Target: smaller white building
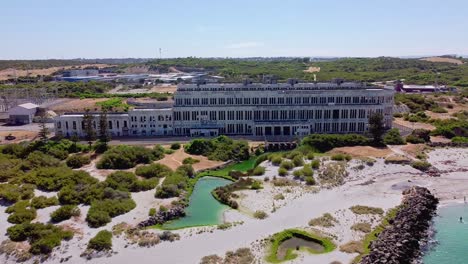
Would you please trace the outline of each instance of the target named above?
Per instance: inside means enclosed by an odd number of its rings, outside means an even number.
[[[12,108],[8,111],[9,117],[9,124],[19,125],[22,124],[29,124],[33,122],[33,119],[37,111],[38,105],[31,103],[24,103]]]

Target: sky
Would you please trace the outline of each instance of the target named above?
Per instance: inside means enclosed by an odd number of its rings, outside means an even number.
[[[327,56],[371,57],[380,56],[416,56],[454,54],[468,54],[468,0],[299,0],[237,0],[233,1],[219,0],[166,0],[162,1],[148,0],[0,0],[0,59],[48,59],[93,58],[152,58],[160,56],[159,49],[163,58],[174,57],[230,57]]]

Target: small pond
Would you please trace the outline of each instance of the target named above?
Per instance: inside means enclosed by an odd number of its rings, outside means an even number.
[[[284,260],[287,254],[288,250],[293,249],[291,250],[295,250],[305,248],[314,252],[315,253],[322,253],[326,250],[325,249],[322,245],[316,242],[296,237],[292,237],[282,242],[279,246],[277,252],[277,256],[278,260]]]
[[[229,208],[229,207],[220,203],[212,196],[211,191],[216,188],[222,186],[232,183],[231,181],[225,179],[213,177],[204,177],[198,180],[190,197],[189,205],[186,209],[186,216],[182,218],[169,222],[163,225],[163,229],[176,229],[188,227],[210,225],[214,225],[222,223],[222,215],[225,210]]]

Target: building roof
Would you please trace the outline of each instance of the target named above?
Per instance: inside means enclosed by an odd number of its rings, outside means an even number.
[[[26,103],[18,105],[18,107],[21,107],[27,109],[33,109],[39,107],[38,105],[31,103]]]

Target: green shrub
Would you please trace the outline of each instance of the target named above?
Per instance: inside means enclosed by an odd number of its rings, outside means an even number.
[[[331,157],[332,160],[339,161],[349,161],[353,158],[351,156],[347,154],[337,153],[338,154],[333,154]]]
[[[18,207],[9,215],[7,219],[8,222],[14,224],[19,224],[26,223],[30,222],[36,218],[37,214],[35,208]]]
[[[282,167],[281,166],[278,170],[278,175],[281,176],[286,176],[288,174],[288,170]]]
[[[313,152],[309,152],[307,155],[307,159],[309,160],[313,160],[314,158],[314,153]]]
[[[293,173],[294,178],[302,178],[303,174],[303,171],[301,170],[295,170]]]
[[[373,207],[367,206],[358,205],[350,207],[350,210],[354,213],[359,215],[366,214],[374,214],[383,215],[384,212],[382,208]]]
[[[111,218],[128,212],[134,209],[136,206],[135,202],[131,199],[108,199],[100,200],[92,202],[92,203],[87,215],[86,220],[89,226],[94,228],[98,227],[103,226],[111,221]]]
[[[402,145],[406,143],[404,139],[402,138],[398,129],[396,128],[392,128],[384,135],[383,140],[384,144],[389,145]]]
[[[199,163],[200,161],[200,160],[192,158],[193,157],[188,157],[184,159],[182,163],[185,164],[191,165],[192,164]]]
[[[326,213],[321,216],[322,217],[315,218],[310,220],[308,224],[311,226],[334,227],[337,222],[338,224],[338,220],[329,213]]]
[[[432,133],[428,130],[422,129],[416,129],[412,131],[412,132],[406,139],[406,141],[414,144],[421,143],[430,142],[430,133]]]
[[[39,151],[35,151],[31,153],[30,153],[27,157],[22,164],[24,169],[28,170],[36,168],[51,167],[58,167],[60,164],[60,160],[57,159],[51,156]]]
[[[302,155],[297,155],[299,156],[295,156],[292,160],[292,161],[294,165],[294,167],[304,166],[302,165],[304,165],[304,161]]]
[[[180,195],[181,191],[182,190],[179,190],[178,186],[174,184],[163,184],[156,189],[155,198],[159,198],[163,199],[166,198],[177,197]]]
[[[314,174],[310,164],[306,164],[301,171],[303,176],[313,176],[313,174]]]
[[[311,176],[306,176],[305,179],[306,184],[309,185],[315,185],[316,183],[315,179]]]
[[[66,220],[70,219],[71,217],[75,217],[80,215],[80,210],[77,206],[73,205],[64,205],[59,208],[50,214],[51,220],[53,222],[57,223]]]
[[[156,213],[156,208],[150,208],[149,211],[148,215],[150,216],[154,216]]]
[[[318,169],[320,166],[320,161],[318,160],[312,160],[311,163],[310,162],[312,168],[314,169]]]
[[[107,176],[106,180],[104,182],[111,188],[115,190],[135,192],[150,190],[155,188],[158,183],[158,179],[156,178],[147,179],[139,180],[136,175],[130,172],[121,171],[117,171]]]
[[[435,113],[445,113],[449,112],[444,108],[439,106],[437,106],[432,108],[429,110]]]
[[[468,137],[463,137],[455,136],[457,137],[453,137],[451,140],[451,142],[456,143],[468,143]]]
[[[51,148],[47,151],[47,155],[48,154],[60,160],[65,160],[68,156],[69,155],[68,151],[58,148]]]
[[[271,163],[276,166],[279,166],[280,165],[282,161],[282,157],[280,156],[273,156],[271,159]]]
[[[170,168],[165,165],[157,163],[153,163],[153,164],[142,166],[137,167],[135,171],[136,175],[141,176],[145,178],[153,178],[151,177],[163,178],[173,173],[173,172]]]
[[[255,217],[253,218],[260,219],[264,219],[268,217],[268,214],[265,212],[260,210],[256,210],[258,211],[255,211],[253,216]]]
[[[163,205],[160,205],[159,210],[159,211],[164,212],[168,211],[168,208]]]
[[[294,164],[290,161],[284,160],[286,161],[282,161],[280,165],[280,167],[285,169],[288,170],[292,170],[290,169],[294,168]]]
[[[251,189],[256,190],[263,188],[261,182],[259,181],[255,181],[257,180],[253,181],[252,186],[251,184]]]
[[[303,145],[309,146],[316,150],[323,152],[330,150],[337,147],[354,146],[368,145],[371,143],[369,139],[361,135],[355,134],[348,134],[344,135],[336,134],[313,134],[304,138],[301,143]]]
[[[190,154],[207,156],[210,160],[219,160],[223,161],[232,160],[248,160],[250,157],[249,151],[249,147],[247,141],[237,140],[233,140],[226,136],[221,136],[211,139],[197,139],[193,140],[188,144],[184,146],[186,152]]]
[[[73,233],[70,231],[64,231],[62,227],[56,226],[52,224],[32,223],[26,223],[20,224],[7,228],[7,233],[9,237],[12,241],[28,241],[31,246],[29,250],[32,254],[48,254],[52,252],[53,248],[60,246],[62,240],[68,240],[73,237]]]
[[[258,166],[253,170],[252,174],[256,176],[260,176],[265,174],[265,167],[259,166]]]
[[[177,150],[180,149],[181,146],[180,143],[175,143],[171,144],[170,148],[173,150]]]
[[[34,195],[34,186],[30,184],[25,184],[19,185],[6,183],[4,184],[0,184],[0,201],[3,201],[9,203],[13,203],[18,201],[22,199],[31,199]]]
[[[40,209],[52,206],[58,205],[59,203],[58,199],[55,196],[48,198],[44,196],[40,196],[32,198],[31,203],[31,207],[35,208],[36,209]]]
[[[104,230],[100,230],[96,235],[96,236],[91,239],[90,240],[88,244],[88,249],[92,249],[98,251],[111,250],[112,248],[112,234],[110,231]]]
[[[425,171],[430,170],[428,169],[432,166],[429,162],[425,161],[413,161],[411,164],[412,167],[421,171]]]
[[[68,167],[73,168],[80,168],[85,165],[90,163],[91,161],[89,156],[85,155],[76,154],[67,158],[66,163]]]
[[[140,146],[135,146],[120,145],[113,147],[105,152],[102,157],[97,164],[97,168],[102,169],[126,169],[134,167],[138,164],[142,163],[147,164],[155,160],[163,159],[164,155],[164,150],[161,146],[157,145],[152,149],[150,149]]]

